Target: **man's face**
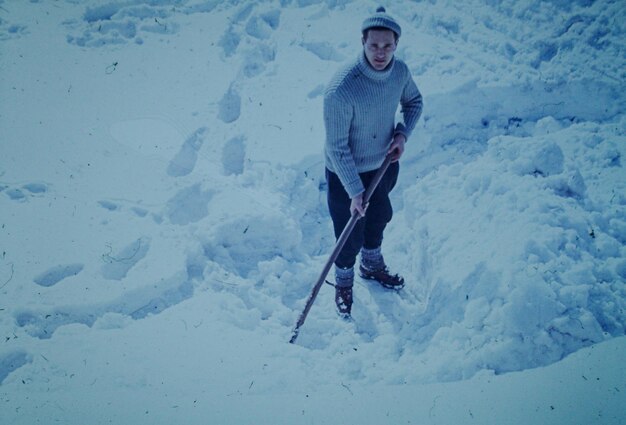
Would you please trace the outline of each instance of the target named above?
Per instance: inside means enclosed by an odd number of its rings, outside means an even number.
[[[369,30],[367,34],[367,38],[362,40],[366,57],[371,66],[378,71],[385,69],[390,62],[396,49],[397,44],[394,32],[390,30]]]

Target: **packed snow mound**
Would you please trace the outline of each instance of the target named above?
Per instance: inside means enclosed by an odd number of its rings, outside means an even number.
[[[609,124],[581,123],[561,130],[554,119],[547,117],[538,122],[534,131],[540,135],[526,137],[498,136],[489,140],[485,152],[468,163],[442,166],[404,191],[404,224],[410,231],[398,236],[409,255],[416,281],[429,287],[429,300],[425,312],[403,327],[400,338],[411,342],[406,346],[417,353],[419,363],[437,362],[439,379],[457,379],[468,376],[485,367],[500,372],[548,364],[586,345],[624,334],[625,308],[624,263],[626,185],[621,159],[625,153],[624,121]],[[554,130],[543,135],[547,126]]]

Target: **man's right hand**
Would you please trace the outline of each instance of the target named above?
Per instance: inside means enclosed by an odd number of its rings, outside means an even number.
[[[363,201],[364,193],[360,193],[353,198],[351,200],[350,211],[351,215],[354,215],[355,211],[357,211],[359,215],[360,218],[364,217],[367,206],[363,206]]]

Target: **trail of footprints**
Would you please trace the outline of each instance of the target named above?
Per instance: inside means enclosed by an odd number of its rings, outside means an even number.
[[[139,290],[107,305],[78,306],[48,311],[21,311],[15,315],[16,324],[32,336],[43,339],[50,338],[58,327],[68,324],[79,323],[92,326],[100,316],[110,312],[118,313],[138,319],[160,312],[192,296],[193,292],[192,279],[201,278],[204,266],[212,254],[204,251],[199,261],[191,254],[187,269],[179,275],[155,284],[147,286],[145,291]],[[161,211],[154,211],[129,201],[101,200],[96,204],[110,214],[133,214],[140,218],[152,219],[157,225],[167,224],[183,226],[200,221],[208,215],[210,202],[216,189],[208,189],[200,183],[194,183],[177,191],[165,204]],[[148,255],[151,245],[151,237],[143,235],[125,244],[118,246],[107,245],[102,255],[101,276],[107,280],[122,281],[135,266]],[[204,127],[196,130],[183,142],[180,149],[168,163],[165,173],[173,179],[189,175],[195,168],[198,152],[205,142],[208,130]],[[36,274],[33,278],[33,283],[51,290],[65,280],[79,278],[85,267],[85,263],[77,261],[52,266]],[[224,143],[221,159],[223,176],[235,176],[244,173],[245,139],[242,135]],[[26,204],[32,197],[46,197],[51,186],[45,183],[30,183],[22,185],[0,184],[0,192],[13,201]],[[13,355],[0,359],[0,375],[28,357]],[[247,221],[238,224],[228,223],[226,227],[235,225],[244,228],[248,226]]]
[[[20,202],[24,202],[33,197],[43,196],[48,190],[48,185],[44,183],[35,182],[16,186],[4,184],[0,183],[0,193],[4,193],[10,200]]]
[[[70,324],[82,324],[91,326],[108,313],[124,315],[136,320],[161,312],[193,296],[193,281],[202,277],[204,266],[214,253],[205,246],[205,253],[189,255],[187,270],[164,280],[126,294],[122,298],[105,304],[72,306],[46,311],[22,310],[13,314],[16,324],[28,334],[39,339],[50,339],[59,327]],[[219,41],[224,61],[236,54],[244,58],[241,71],[225,92],[218,104],[217,118],[226,123],[231,123],[240,119],[241,103],[239,88],[245,80],[260,75],[276,57],[275,47],[271,40],[273,33],[280,27],[281,11],[277,9],[255,12],[256,5],[252,3],[234,9],[231,23]],[[155,33],[162,35],[172,34],[178,31],[174,9],[151,5],[143,0],[122,3],[113,3],[99,7],[88,7],[81,19],[69,19],[62,24],[73,33],[67,35],[67,43],[95,48],[111,44],[135,43],[142,44],[144,35]],[[108,199],[98,200],[98,206],[112,214],[129,212],[139,218],[151,219],[159,225],[165,222],[182,226],[202,220],[208,213],[208,206],[214,194],[197,183],[179,190],[166,204],[162,211],[152,211],[140,204]],[[106,280],[121,281],[150,251],[151,239],[147,236],[141,236],[121,247],[108,246],[102,256],[101,274]],[[170,160],[165,171],[170,178],[188,177],[196,166],[199,152],[205,143],[209,133],[207,127],[200,127],[182,143],[179,151]],[[63,281],[79,277],[86,267],[82,261],[53,265],[33,276],[33,284],[52,290]],[[236,176],[244,173],[246,144],[245,135],[237,135],[224,144],[221,158],[223,176]],[[0,182],[0,194],[17,203],[27,203],[36,198],[43,198],[50,194],[51,184],[40,182],[13,185]],[[0,384],[14,371],[32,362],[32,356],[26,350],[16,349],[0,354]],[[334,46],[324,42],[303,42],[299,46],[322,60],[339,61],[345,58]],[[181,5],[178,11],[186,14],[212,12],[213,3],[207,3],[205,7]],[[148,20],[142,15],[132,15],[138,4],[153,9],[155,16]],[[319,86],[310,91],[309,98],[321,96],[323,87]],[[238,226],[247,229],[248,223],[242,219],[240,223],[230,223],[225,226]],[[6,30],[14,36],[23,30],[15,26]],[[234,262],[231,272],[244,274],[249,270],[239,270]],[[10,37],[0,37],[0,42]]]

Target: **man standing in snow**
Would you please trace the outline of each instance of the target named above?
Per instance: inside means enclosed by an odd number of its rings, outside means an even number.
[[[365,20],[362,25],[362,39],[363,51],[355,62],[340,70],[332,79],[326,90],[324,100],[324,119],[326,131],[325,153],[326,175],[328,186],[328,205],[337,239],[355,211],[362,217],[357,223],[355,228],[335,262],[336,293],[335,298],[339,313],[344,316],[350,316],[352,304],[352,291],[356,258],[360,250],[361,258],[359,269],[361,277],[376,281],[386,288],[399,289],[404,286],[404,279],[388,270],[381,251],[384,230],[393,213],[388,194],[396,183],[399,171],[398,161],[404,152],[405,144],[421,114],[422,108],[422,97],[405,63],[394,57],[401,31],[399,24],[380,6],[375,14]],[[363,204],[364,192],[388,153],[393,154],[393,160],[367,205]],[[396,124],[395,119],[399,105],[404,121]]]

